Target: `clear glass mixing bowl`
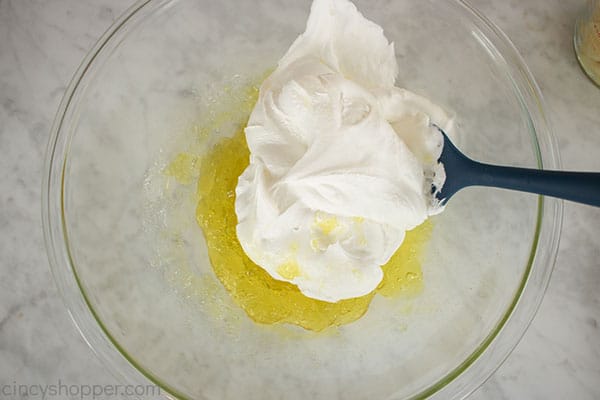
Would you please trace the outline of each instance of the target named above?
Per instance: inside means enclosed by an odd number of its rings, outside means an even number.
[[[416,298],[392,300],[377,297],[363,319],[320,335],[287,326],[270,327],[254,324],[231,300],[212,275],[202,235],[194,220],[193,188],[176,187],[160,172],[176,154],[190,146],[201,149],[197,133],[212,125],[206,144],[231,133],[235,126],[215,125],[213,107],[221,95],[235,97],[236,84],[252,80],[273,68],[298,34],[303,31],[310,7],[309,1],[286,0],[242,1],[192,0],[140,0],[116,22],[91,51],[71,83],[58,112],[48,150],[43,206],[45,236],[53,274],[77,327],[96,353],[122,381],[132,384],[159,384],[165,395],[198,399],[307,399],[462,398],[482,383],[510,353],[531,321],[545,291],[555,259],[562,216],[561,201],[508,191],[472,188],[455,195],[444,213],[433,218],[433,232],[423,256],[424,291]],[[559,158],[537,85],[514,47],[499,29],[463,1],[357,0],[358,9],[380,25],[395,46],[400,70],[398,85],[429,97],[457,115],[460,148],[473,157],[488,162],[533,167],[559,169]]]

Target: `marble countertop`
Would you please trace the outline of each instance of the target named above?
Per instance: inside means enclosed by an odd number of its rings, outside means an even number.
[[[121,0],[0,0],[0,182],[5,189],[0,196],[0,384],[51,384],[59,380],[72,384],[109,384],[115,381],[92,353],[71,322],[52,280],[43,243],[40,210],[40,194],[44,154],[53,117],[70,78],[89,48],[128,5]],[[564,398],[595,399],[600,397],[600,209],[565,202],[564,227],[556,266],[549,288],[538,314],[523,339],[505,363],[472,397],[476,399],[560,399]],[[543,91],[559,143],[564,168],[568,170],[600,170],[600,91],[582,73],[573,54],[572,37],[574,18],[583,5],[583,0],[537,0],[517,1],[470,0],[473,4],[506,32],[524,57]]]

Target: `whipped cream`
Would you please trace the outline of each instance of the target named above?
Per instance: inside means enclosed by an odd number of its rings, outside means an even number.
[[[348,0],[314,0],[305,33],[299,36],[279,63],[277,68],[261,85],[258,101],[250,117],[245,133],[250,152],[250,164],[240,177],[236,190],[237,236],[247,256],[276,279],[293,283],[308,297],[333,302],[368,294],[378,286],[383,276],[381,268],[401,245],[406,233],[443,209],[431,194],[431,181],[441,188],[445,178],[443,166],[437,162],[443,145],[442,137],[432,123],[447,131],[452,130],[452,120],[445,111],[424,97],[394,86],[398,71],[393,44],[387,41],[380,26],[368,20]]]

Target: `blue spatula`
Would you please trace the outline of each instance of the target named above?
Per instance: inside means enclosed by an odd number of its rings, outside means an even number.
[[[439,161],[443,163],[446,174],[446,180],[436,197],[444,204],[457,192],[461,189],[470,186],[482,186],[502,188],[540,194],[600,207],[600,173],[594,172],[573,172],[529,169],[524,168],[500,166],[481,163],[470,159],[457,149],[442,129],[436,126],[443,136],[444,140],[444,145]],[[434,193],[436,188],[432,188]]]

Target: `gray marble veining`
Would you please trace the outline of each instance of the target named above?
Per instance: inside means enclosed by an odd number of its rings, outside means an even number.
[[[0,178],[4,189],[0,196],[0,383],[53,384],[59,380],[73,384],[96,384],[115,383],[113,379],[89,350],[71,322],[51,279],[41,233],[40,196],[44,153],[52,120],[69,79],[91,46],[128,4],[118,0],[55,0],[51,2],[38,0],[0,0]],[[563,398],[592,399],[600,397],[600,290],[600,209],[566,203],[562,239],[555,271],[546,296],[538,314],[520,344],[498,371],[472,396],[476,399],[559,399]],[[600,144],[600,91],[581,72],[572,50],[572,34],[574,19],[584,1],[539,0],[495,2],[491,0],[472,0],[472,4],[503,29],[519,49],[542,89],[560,146],[564,168],[575,170],[600,170],[600,160],[597,155]]]

